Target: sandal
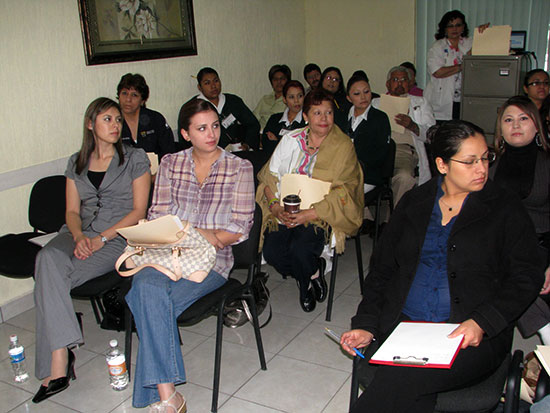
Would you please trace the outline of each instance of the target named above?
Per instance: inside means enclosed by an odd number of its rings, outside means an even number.
[[[154,403],[149,406],[149,412],[162,413],[186,413],[187,411],[185,398],[180,394],[175,391],[168,399]],[[178,407],[172,399],[174,398],[176,394],[179,394],[183,400],[182,404]]]

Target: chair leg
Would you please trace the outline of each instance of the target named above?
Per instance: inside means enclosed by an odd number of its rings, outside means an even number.
[[[373,244],[372,251],[375,249],[377,241],[378,241],[380,224],[380,216],[381,200],[381,196],[380,194],[377,198],[376,208],[375,213],[375,231],[373,240]]]
[[[349,409],[351,411],[352,406],[354,405],[358,398],[359,386],[359,382],[357,377],[357,373],[358,357],[354,357],[353,360],[352,378],[351,381],[350,402]]]
[[[263,370],[267,370],[263,345],[260,329],[258,316],[256,303],[255,300],[254,295],[252,292],[245,297],[249,305],[250,310],[252,317],[252,322],[254,329],[257,346],[260,361],[261,369]]]
[[[101,314],[99,309],[98,308],[98,304],[99,298],[95,297],[90,297],[90,302],[91,302],[94,314],[97,324],[101,325],[102,318],[102,314]],[[100,301],[99,304],[100,305],[101,305]],[[104,315],[104,310],[103,313]]]
[[[354,237],[355,239],[356,254],[358,270],[358,274],[360,286],[361,295],[363,295],[363,290],[364,274],[362,256],[362,251],[360,238],[360,234],[359,233]]]
[[[216,338],[215,353],[214,373],[213,384],[213,390],[211,410],[212,413],[217,413],[219,392],[219,388],[221,369],[222,338],[223,336],[223,310],[225,306],[225,298],[220,305],[218,309]]]
[[[326,321],[331,321],[331,315],[334,296],[334,292],[335,286],[336,276],[338,260],[338,255],[333,248],[333,259],[331,275],[327,305],[326,317]]]
[[[131,380],[131,365],[132,343],[133,316],[133,315],[125,301],[125,357],[129,381]]]

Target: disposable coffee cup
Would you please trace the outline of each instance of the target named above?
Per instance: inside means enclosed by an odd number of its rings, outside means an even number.
[[[300,206],[301,200],[299,196],[295,194],[289,194],[283,198],[284,208],[285,212],[292,214],[298,213],[300,210]]]

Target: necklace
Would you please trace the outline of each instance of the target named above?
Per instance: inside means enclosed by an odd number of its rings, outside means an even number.
[[[317,150],[319,149],[320,145],[318,146],[311,146],[309,143],[309,131],[308,134],[306,136],[306,145],[307,149],[316,151]]]
[[[451,211],[452,211],[454,207],[453,207],[445,202],[442,197],[441,199],[440,197],[440,202],[442,202],[447,208],[448,206],[448,210]]]

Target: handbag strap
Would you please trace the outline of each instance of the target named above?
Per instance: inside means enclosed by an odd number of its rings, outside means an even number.
[[[124,251],[122,255],[118,258],[115,264],[115,268],[119,275],[125,277],[133,276],[134,275],[145,267],[147,266],[155,269],[169,277],[172,281],[177,281],[181,276],[179,277],[171,271],[163,266],[153,263],[145,265],[138,266],[134,268],[125,270],[120,270],[123,263],[134,255],[138,254],[144,250],[138,247],[131,251]],[[181,266],[177,258],[179,254],[179,250],[176,248],[172,248],[172,261],[177,274],[178,272],[181,274]]]

